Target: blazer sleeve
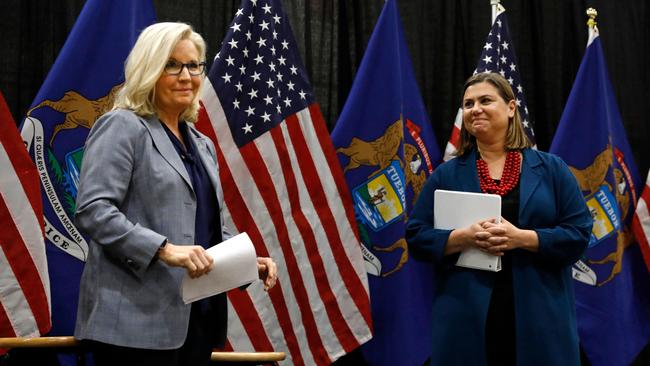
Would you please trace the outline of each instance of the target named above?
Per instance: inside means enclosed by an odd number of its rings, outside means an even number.
[[[75,224],[83,232],[137,276],[141,277],[151,262],[166,237],[129,220],[119,208],[129,193],[129,185],[134,171],[135,159],[138,154],[138,146],[142,146],[142,139],[146,137],[147,131],[135,114],[122,110],[105,114],[94,125],[86,141],[77,200],[77,207],[75,215]]]
[[[216,149],[211,139],[205,136],[205,140],[207,143],[208,149],[217,169],[217,179],[219,180],[218,184],[217,193],[217,199],[219,203],[219,210],[220,220],[222,232],[222,240],[224,241],[229,239],[234,236],[224,224],[223,215],[223,211],[225,203],[223,191],[222,186],[220,179],[220,169],[218,161],[216,154]]]
[[[566,165],[560,158],[554,157],[551,167],[553,170],[547,176],[552,177],[556,193],[555,202],[557,214],[557,223],[554,227],[544,228],[535,228],[539,241],[539,258],[561,265],[570,265],[579,259],[586,248],[589,241],[593,223],[592,218],[576,180]]]
[[[449,262],[453,256],[446,258],[444,253],[447,241],[452,230],[443,230],[434,228],[433,208],[434,206],[434,191],[440,187],[440,170],[437,169],[427,180],[418,198],[407,223],[405,236],[410,252],[415,259],[433,262],[437,264]]]

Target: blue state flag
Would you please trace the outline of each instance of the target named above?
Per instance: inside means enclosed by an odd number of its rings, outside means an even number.
[[[644,265],[638,246],[634,241],[630,226],[642,185],[624,129],[608,74],[598,31],[594,25],[590,30],[589,43],[551,146],[550,151],[562,157],[578,181],[594,220],[591,238],[583,258],[574,265],[573,274],[575,285],[578,326],[580,341],[592,365],[629,365],[650,339],[650,279]]]
[[[404,236],[407,217],[425,181],[440,160],[440,153],[415,79],[395,0],[387,0],[369,42],[346,103],[331,135],[352,196],[368,273],[374,330],[373,339],[363,346],[364,357],[372,365],[422,365],[430,354],[431,309],[433,286],[433,273],[431,264],[414,261],[410,256]]]
[[[73,334],[78,300],[79,280],[87,252],[87,241],[72,223],[84,143],[89,130],[99,116],[111,108],[117,90],[124,81],[124,62],[141,30],[155,21],[155,12],[151,0],[88,0],[84,6],[64,45],[22,124],[21,135],[38,169],[42,185],[43,206],[45,218],[46,248],[51,286],[52,328],[50,335],[69,336]]]

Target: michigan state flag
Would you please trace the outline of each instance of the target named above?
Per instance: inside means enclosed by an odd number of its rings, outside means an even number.
[[[608,75],[598,30],[594,26],[590,31],[589,43],[550,149],[554,153],[563,158],[576,178],[594,220],[592,235],[587,249],[582,259],[574,265],[573,270],[580,341],[592,365],[629,365],[650,339],[650,279],[644,265],[638,246],[634,241],[630,226],[642,185],[622,123]]]
[[[387,0],[370,40],[347,101],[331,135],[352,196],[369,279],[374,331],[373,339],[362,347],[365,359],[372,365],[422,365],[430,354],[431,305],[433,288],[432,268],[430,264],[415,261],[410,257],[404,236],[406,220],[425,181],[439,161],[439,150],[414,76],[395,0]]]
[[[45,217],[46,251],[51,283],[52,327],[50,335],[72,335],[76,316],[80,275],[87,255],[87,241],[74,225],[73,220],[80,168],[82,163],[84,142],[90,129],[99,116],[111,108],[116,92],[123,81],[124,62],[140,31],[156,19],[151,0],[88,0],[84,7],[22,124],[22,137],[37,167],[42,187],[43,208]]]

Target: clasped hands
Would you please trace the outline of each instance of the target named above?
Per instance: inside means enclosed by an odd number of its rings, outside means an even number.
[[[502,217],[500,223],[496,223],[494,219],[476,223],[468,227],[470,240],[468,244],[482,251],[492,255],[499,256],[504,255],[505,251],[515,249],[523,244],[519,239],[521,230],[516,227]]]
[[[158,258],[168,265],[172,266],[186,268],[188,275],[192,278],[196,278],[210,272],[214,264],[214,260],[203,247],[196,245],[176,245],[169,242],[158,251]],[[275,285],[277,281],[277,265],[271,258],[265,257],[257,257],[257,266],[259,277],[264,282],[264,289],[267,291]]]

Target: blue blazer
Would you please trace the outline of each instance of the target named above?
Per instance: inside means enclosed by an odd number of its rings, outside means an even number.
[[[592,219],[576,181],[563,161],[554,155],[525,148],[523,156],[520,184],[519,228],[536,230],[539,240],[539,251],[534,253],[520,249],[512,250],[512,269],[513,285],[515,308],[517,365],[579,365],[580,361],[571,266],[585,250],[591,231]],[[432,261],[436,269],[436,292],[434,296],[432,334],[433,344],[431,365],[485,365],[485,324],[495,275],[491,272],[455,267],[458,254],[444,256],[444,250],[451,230],[433,229],[434,190],[439,189],[481,192],[475,163],[476,151],[472,151],[439,166],[425,184],[408,222],[406,237],[411,253],[416,259]]]
[[[127,110],[116,110],[103,115],[94,125],[86,141],[74,224],[90,238],[88,257],[81,280],[75,335],[76,339],[89,339],[120,346],[150,349],[174,349],[182,346],[187,334],[191,306],[183,303],[179,289],[185,269],[169,266],[154,257],[165,238],[175,244],[194,244],[196,199],[189,175],[160,121],[155,117],[144,119]],[[197,152],[212,182],[220,207],[223,207],[223,195],[218,176],[217,160],[213,143],[206,137],[190,126],[189,136],[197,148]],[[211,305],[217,311],[213,326],[218,330],[212,343],[224,343],[226,330],[226,296],[222,294],[210,299]],[[231,235],[222,231],[224,240]]]

